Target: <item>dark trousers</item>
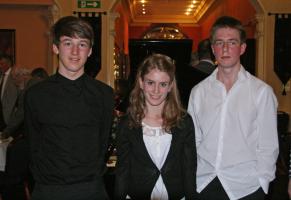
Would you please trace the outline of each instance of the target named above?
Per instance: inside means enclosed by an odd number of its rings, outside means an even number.
[[[229,198],[226,193],[218,178],[216,177],[213,181],[206,186],[201,192],[197,194],[198,198],[198,200],[229,200]],[[263,192],[262,188],[259,188],[257,191],[238,200],[264,200],[265,196],[264,192]]]
[[[0,192],[3,200],[26,200],[25,188],[24,184],[28,176],[28,146],[27,141],[23,138],[18,139],[14,139],[12,143],[8,146],[7,150],[6,165],[5,172],[0,172]]]
[[[31,200],[107,200],[108,198],[105,188],[103,183],[99,181],[94,181],[90,182],[87,182],[75,184],[67,185],[44,185],[36,183],[32,193],[32,197]]]

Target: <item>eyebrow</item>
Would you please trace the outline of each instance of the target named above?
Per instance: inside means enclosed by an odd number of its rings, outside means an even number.
[[[66,37],[66,38],[59,40],[62,41],[72,41],[74,39],[80,39],[80,42],[86,42],[90,43],[89,39],[85,38],[78,38],[70,37]]]
[[[215,41],[230,41],[231,40],[240,41],[240,39],[232,38],[224,40],[219,38],[214,40]]]
[[[144,78],[144,81],[149,81],[163,83],[170,83],[172,81],[156,81],[148,78]]]

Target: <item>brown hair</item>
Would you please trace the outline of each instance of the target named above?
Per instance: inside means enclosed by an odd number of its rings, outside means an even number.
[[[179,94],[177,87],[175,75],[175,65],[172,59],[166,55],[158,54],[152,54],[143,61],[138,68],[134,87],[130,94],[129,101],[129,107],[127,111],[129,118],[129,127],[137,127],[141,126],[142,120],[145,116],[145,111],[146,107],[144,94],[142,89],[140,88],[139,81],[140,77],[144,81],[144,76],[154,69],[157,69],[168,74],[170,78],[170,82],[172,83],[172,88],[167,97],[164,106],[162,113],[163,123],[163,127],[166,131],[170,131],[171,128],[175,126],[179,126],[179,122],[185,113],[186,113],[182,106],[180,99]]]
[[[72,37],[76,37],[88,39],[90,41],[90,45],[93,46],[94,40],[94,32],[90,24],[80,18],[73,16],[66,16],[64,17],[59,19],[53,26],[51,31],[53,39],[53,43],[58,46],[60,42],[60,37],[65,36]]]
[[[210,32],[210,39],[212,44],[214,43],[216,31],[221,28],[232,28],[238,30],[240,37],[241,43],[245,43],[246,41],[246,33],[243,26],[240,21],[235,18],[228,16],[223,16],[219,18],[218,18],[213,25]]]

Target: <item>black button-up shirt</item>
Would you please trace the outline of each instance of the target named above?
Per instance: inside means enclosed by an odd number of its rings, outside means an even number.
[[[113,110],[113,93],[110,87],[92,78],[85,74],[76,80],[70,80],[57,73],[46,80],[32,87],[27,91],[25,99],[25,122],[30,144],[31,166],[32,172],[35,178],[36,182],[49,185],[70,184],[93,180],[101,178],[105,164],[104,157],[111,126]]]

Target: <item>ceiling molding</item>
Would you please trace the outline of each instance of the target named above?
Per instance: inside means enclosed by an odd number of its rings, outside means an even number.
[[[187,8],[193,0],[146,0],[145,6],[146,14],[141,14],[141,4],[140,0],[122,0],[122,4],[127,11],[129,16],[129,21],[131,25],[138,26],[147,25],[153,23],[175,23],[184,24],[190,26],[197,26],[199,21],[215,1],[216,0],[197,0],[197,3],[195,5],[195,10],[192,14],[188,15],[185,14]]]

